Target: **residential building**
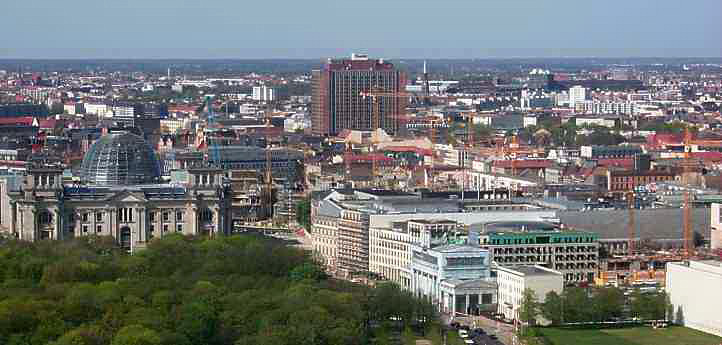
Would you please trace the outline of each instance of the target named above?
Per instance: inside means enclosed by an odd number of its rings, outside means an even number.
[[[496,274],[496,280],[498,287],[498,297],[497,312],[503,314],[506,320],[519,320],[520,309],[522,304],[524,291],[527,289],[533,291],[539,302],[543,303],[547,294],[552,291],[561,295],[564,287],[564,282],[563,273],[538,265],[520,265],[512,267],[504,266],[497,266],[495,270]],[[542,317],[538,317],[535,323],[544,325],[549,323]]]
[[[575,86],[574,86],[569,89],[569,106],[574,109],[577,103],[579,102],[583,102],[586,98],[586,90],[583,86],[579,85]]]
[[[722,337],[722,299],[719,298],[719,294],[722,289],[722,261],[692,261],[666,263],[666,279],[665,290],[669,296],[674,313],[673,318],[675,322],[690,328]]]
[[[263,85],[265,86],[254,86],[252,90],[252,99],[256,101],[265,102],[271,102],[277,100],[277,92],[275,88],[270,87]]]
[[[375,129],[377,125],[388,133],[396,133],[399,128],[399,120],[405,109],[406,100],[402,97],[368,97],[363,94],[368,92],[389,93],[397,93],[404,92],[406,81],[405,73],[398,69],[392,64],[382,59],[370,59],[365,55],[355,54],[349,59],[334,60],[330,58],[320,70],[313,70],[313,77],[312,131],[315,135],[336,135],[345,129],[369,131]]]
[[[643,186],[648,184],[674,181],[677,175],[672,172],[660,170],[653,170],[639,171],[619,169],[607,169],[606,176],[607,190],[610,192],[614,192],[619,193],[631,191],[638,186]]]

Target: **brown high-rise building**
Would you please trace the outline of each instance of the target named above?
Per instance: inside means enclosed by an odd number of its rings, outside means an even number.
[[[406,82],[404,72],[397,69],[391,64],[381,59],[377,60],[368,59],[366,55],[353,54],[351,59],[335,60],[329,59],[320,70],[313,70],[313,92],[312,125],[313,133],[320,135],[336,135],[344,129],[362,130],[366,131],[375,129],[374,114],[372,110],[376,105],[371,97],[364,97],[362,93],[371,92],[390,94],[404,92]],[[386,96],[379,97],[380,105],[378,111],[380,127],[390,134],[398,132],[399,120],[406,106],[406,99],[402,97]]]

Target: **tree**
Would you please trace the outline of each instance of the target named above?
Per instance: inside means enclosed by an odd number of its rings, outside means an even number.
[[[522,298],[518,313],[519,320],[523,323],[528,325],[532,325],[535,323],[539,313],[540,306],[535,292],[527,287],[522,294]]]
[[[545,297],[544,301],[541,306],[541,313],[544,318],[548,320],[554,325],[558,325],[562,323],[562,297],[554,291],[549,291]]]
[[[120,329],[113,339],[111,345],[161,345],[162,343],[161,338],[156,331],[144,327],[139,325],[131,325]]]
[[[309,199],[305,199],[298,202],[296,206],[296,219],[299,225],[303,226],[307,231],[311,232],[311,205]]]
[[[621,316],[624,303],[624,296],[622,291],[614,287],[602,288],[597,289],[593,297],[592,304],[594,311],[594,321],[607,321],[613,318]]]
[[[562,296],[563,298],[562,321],[567,323],[572,322],[581,322],[590,321],[589,315],[591,311],[589,307],[590,303],[587,293],[584,289],[576,287],[572,287],[568,288],[565,288]]]

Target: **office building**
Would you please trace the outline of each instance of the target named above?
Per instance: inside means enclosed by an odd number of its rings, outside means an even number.
[[[677,324],[722,337],[722,300],[718,297],[722,289],[722,261],[688,261],[686,262],[673,262],[667,263],[666,272],[666,281],[665,290],[668,294],[674,311],[673,319]]]
[[[498,287],[498,297],[497,312],[504,315],[505,319],[512,320],[519,320],[519,315],[525,289],[533,291],[539,302],[543,303],[547,294],[552,291],[561,295],[564,287],[564,278],[561,272],[537,265],[520,265],[511,267],[505,266],[500,266],[496,267],[496,280]],[[539,316],[535,323],[544,325],[550,322]]]
[[[487,249],[492,253],[493,259],[497,264],[510,267],[517,266],[540,265],[562,272],[565,283],[593,282],[599,262],[598,252],[599,246],[598,235],[595,233],[579,231],[568,231],[556,229],[553,225],[540,222],[525,222],[515,221],[507,222],[489,223],[485,225],[485,230],[480,239],[481,247]]]
[[[491,275],[490,267],[491,263],[488,251],[473,245],[457,244],[451,244],[428,249],[420,247],[414,247],[411,255],[412,259],[409,268],[411,280],[411,290],[415,296],[425,298],[439,306],[439,311],[453,315],[459,314],[477,314],[482,310],[493,310],[496,304],[496,297],[497,285]]]
[[[394,65],[382,59],[370,59],[365,55],[354,54],[350,59],[333,60],[329,59],[320,70],[313,70],[312,128],[315,135],[336,135],[345,129],[368,131],[375,129],[377,124],[388,133],[396,133],[399,128],[399,120],[405,109],[406,101],[403,97],[382,97],[378,98],[379,105],[374,102],[374,97],[364,97],[363,93],[369,92],[390,93],[404,92],[406,81],[405,73],[394,67]]]
[[[370,271],[406,287],[410,286],[410,277],[406,269],[410,263],[410,248],[415,245],[429,247],[456,243],[465,237],[470,226],[483,223],[515,220],[536,221],[556,217],[556,212],[521,206],[513,210],[509,207],[495,208],[496,204],[509,204],[508,193],[504,192],[507,198],[502,200],[500,192],[482,192],[474,193],[480,200],[468,200],[450,199],[448,195],[428,195],[379,190],[334,190],[314,195],[311,207],[312,237],[320,237],[314,243],[317,256],[328,265],[329,270],[343,276],[359,271]]]
[[[574,86],[569,89],[569,107],[574,109],[575,108],[577,103],[582,102],[586,99],[586,90],[583,86],[577,85],[578,86]]]

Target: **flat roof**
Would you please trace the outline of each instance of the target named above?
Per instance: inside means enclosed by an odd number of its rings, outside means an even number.
[[[517,266],[499,266],[499,268],[507,271],[511,271],[513,273],[517,273],[521,275],[528,276],[537,276],[550,275],[548,276],[557,275],[561,275],[561,273],[548,269],[544,269],[538,266],[532,265],[519,265]]]

